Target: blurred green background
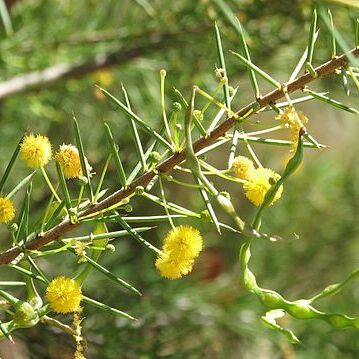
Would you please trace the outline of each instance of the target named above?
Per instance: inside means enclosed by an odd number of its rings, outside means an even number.
[[[218,64],[213,25],[216,20],[222,33],[230,85],[240,87],[233,108],[237,111],[253,97],[244,67],[228,52],[239,50],[239,38],[218,3],[224,3],[241,21],[248,33],[252,60],[281,82],[288,79],[306,45],[313,2],[300,0],[230,0],[226,1],[104,0],[100,2],[91,0],[15,0],[7,2],[14,30],[9,37],[1,28],[0,57],[0,172],[4,169],[17,142],[25,131],[46,134],[55,146],[74,142],[71,119],[73,110],[79,120],[87,156],[96,173],[100,173],[108,151],[101,120],[110,122],[126,168],[132,168],[137,161],[134,147],[130,140],[128,122],[94,87],[97,83],[119,97],[122,83],[126,86],[134,111],[157,129],[162,124],[159,90],[159,69],[167,69],[166,98],[168,108],[177,98],[172,87],[179,88],[187,98],[194,83],[212,93],[217,83],[213,70]],[[352,329],[337,331],[322,322],[286,319],[285,325],[293,329],[303,344],[293,347],[282,337],[264,326],[260,319],[265,310],[251,294],[244,291],[239,280],[238,255],[239,241],[226,232],[219,238],[212,224],[186,221],[199,228],[205,239],[205,248],[192,274],[182,280],[170,281],[161,278],[155,268],[153,256],[129,238],[115,241],[116,253],[105,253],[100,263],[141,290],[143,297],[139,298],[117,287],[94,271],[84,290],[87,295],[130,313],[139,319],[133,323],[85,306],[83,332],[88,341],[87,358],[135,358],[357,358],[359,354],[358,332]],[[357,116],[333,109],[322,103],[311,102],[298,106],[310,118],[309,129],[318,140],[329,147],[323,151],[307,150],[304,166],[288,183],[282,199],[264,215],[263,230],[288,238],[299,236],[297,240],[274,243],[259,242],[254,245],[252,265],[261,286],[277,290],[289,299],[312,296],[328,284],[342,280],[359,265],[358,250],[359,170],[357,165],[358,129]],[[0,358],[72,358],[74,348],[73,339],[54,329],[41,324],[34,328],[15,332],[16,346],[6,341],[0,342]],[[69,74],[49,83],[42,83],[18,93],[4,95],[5,81],[21,75],[50,68],[64,63]],[[337,27],[351,48],[354,43],[354,20],[359,13],[355,6],[342,6],[340,1],[328,1]],[[320,308],[358,316],[359,290],[353,284],[337,297],[320,302]],[[358,105],[358,91],[353,87],[351,97],[346,97],[339,77],[332,76],[313,85],[316,90],[330,91],[333,97],[353,106]],[[38,262],[49,276],[76,273],[76,258],[61,255],[51,260]],[[288,149],[256,145],[256,152],[265,165],[281,172]],[[172,185],[168,187],[169,199],[197,211],[204,209],[199,195]],[[218,189],[229,191],[242,217],[250,219],[254,209],[244,198],[240,187],[218,182]],[[40,177],[35,182],[32,209],[34,223],[49,194]],[[315,54],[315,65],[330,59],[329,38],[321,22],[321,30]],[[163,214],[163,210],[142,199],[133,201],[134,214]],[[169,226],[162,223],[157,229],[144,234],[145,238],[159,246]],[[10,189],[29,172],[19,161],[6,189]],[[210,155],[210,161],[220,168],[226,168],[228,148]],[[118,187],[115,169],[111,167],[105,182],[112,192]],[[10,270],[1,266],[0,281],[17,277]],[[9,246],[9,239],[2,229],[0,246],[3,250]],[[273,121],[273,112],[255,117],[255,121]],[[111,66],[100,69],[103,60]],[[51,176],[56,176],[53,165],[49,170]],[[242,144],[238,152],[246,154]],[[258,128],[248,124],[248,131]],[[141,134],[144,144],[150,141]],[[15,199],[20,203],[23,193]]]

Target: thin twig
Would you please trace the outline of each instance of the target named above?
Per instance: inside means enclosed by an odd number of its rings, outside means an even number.
[[[124,48],[122,47],[110,53],[102,53],[78,63],[72,64],[58,64],[39,71],[36,71],[14,77],[0,83],[0,101],[5,99],[10,96],[35,89],[43,89],[48,87],[59,81],[74,78],[79,78],[90,73],[103,69],[124,64],[136,58],[145,56],[147,54],[167,49],[176,46],[185,41],[187,35],[203,34],[208,28],[201,29],[188,29],[182,33],[174,32],[146,34],[142,40],[134,45]]]

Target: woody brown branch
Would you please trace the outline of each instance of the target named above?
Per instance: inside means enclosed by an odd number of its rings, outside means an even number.
[[[333,73],[348,63],[348,59],[345,54],[329,61],[315,68],[317,75],[316,79],[307,73],[293,81],[286,84],[280,89],[276,89],[255,101],[247,105],[237,112],[238,117],[242,117],[248,113],[251,109],[255,109],[251,115],[255,114],[258,110],[266,106],[274,103],[285,96],[282,88],[286,88],[287,93],[292,93],[305,87],[305,86],[319,78]],[[168,172],[185,160],[186,153],[185,149],[180,152],[174,154],[156,167],[156,171],[150,170],[145,173],[132,182],[128,187],[118,190],[100,202],[94,205],[81,213],[80,216],[85,216],[103,210],[112,206],[134,193],[136,187],[141,186],[145,187],[155,176],[155,172],[164,173]],[[48,231],[42,234],[38,234],[35,238],[26,245],[26,249],[31,250],[35,250],[39,249],[43,246],[59,239],[64,235],[80,225],[79,223],[73,224],[69,220],[65,220],[60,223]],[[193,145],[194,151],[197,152],[213,143],[235,125],[236,121],[235,117],[230,117],[212,131],[208,136],[200,138]],[[14,247],[0,253],[0,264],[6,264],[12,262],[21,252],[21,248]],[[359,47],[350,51],[351,55],[355,57],[359,57]]]

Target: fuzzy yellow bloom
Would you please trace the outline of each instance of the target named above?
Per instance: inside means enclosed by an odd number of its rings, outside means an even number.
[[[15,216],[15,210],[14,206],[12,202],[9,198],[4,197],[0,197],[0,223],[7,223],[11,221]]]
[[[300,111],[296,111],[293,107],[289,106],[275,118],[284,124],[289,128],[289,139],[292,143],[292,151],[295,150],[298,140],[299,134],[299,130],[307,124],[309,120],[304,114],[304,113]]]
[[[244,156],[237,156],[233,161],[232,167],[232,171],[236,177],[240,178],[245,180],[249,178],[250,174],[250,172],[254,170],[254,166],[253,161],[248,158]]]
[[[182,260],[178,258],[172,258],[170,254],[165,253],[159,257],[156,261],[156,267],[159,271],[162,276],[172,280],[180,278],[185,275],[191,272],[193,266],[194,260],[192,259],[188,259]]]
[[[68,313],[76,311],[79,309],[82,298],[82,293],[80,285],[74,280],[64,276],[60,276],[53,279],[48,286],[46,290],[46,297],[52,309],[59,313]]]
[[[52,151],[51,144],[49,140],[46,136],[29,134],[25,136],[22,143],[20,150],[22,158],[30,168],[37,168],[45,166],[52,158]]]
[[[197,257],[202,249],[203,244],[203,240],[201,235],[199,231],[193,227],[184,225],[180,225],[170,230],[165,238],[163,248],[164,252],[169,253],[171,257],[182,260],[193,259]]]
[[[169,231],[169,232],[165,238],[163,248],[163,253],[156,261],[156,266],[162,276],[169,279],[177,279],[191,272],[194,263],[194,259],[198,256],[202,249],[203,241],[201,234],[198,230],[190,226],[181,225]]]
[[[251,174],[249,178],[243,186],[246,196],[254,205],[259,206],[262,204],[265,196],[272,184],[280,179],[280,175],[276,173],[272,170],[267,168],[257,168],[251,172]],[[271,205],[281,197],[283,190],[283,186],[280,186],[271,204]]]
[[[106,87],[112,84],[114,76],[112,71],[107,69],[103,69],[96,72],[95,71],[95,76],[96,80],[99,84],[100,85]]]
[[[59,149],[55,156],[56,160],[60,163],[65,179],[77,178],[82,176],[82,170],[80,158],[78,149],[72,145],[68,145],[62,144]]]

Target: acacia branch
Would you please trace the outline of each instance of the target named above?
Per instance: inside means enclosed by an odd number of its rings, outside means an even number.
[[[141,57],[147,54],[167,49],[171,47],[177,46],[185,41],[188,36],[203,34],[209,28],[200,28],[196,29],[186,29],[180,33],[176,32],[158,33],[159,32],[147,33],[137,37],[141,41],[136,41],[136,45],[132,45],[127,48],[122,47],[110,53],[104,53],[98,54],[92,58],[73,64],[64,63],[55,65],[42,70],[32,72],[14,77],[0,83],[0,101],[5,99],[10,96],[35,89],[43,89],[48,87],[59,81],[81,77],[88,74],[102,69],[124,64],[136,58]]]
[[[328,61],[314,69],[318,76],[315,78],[308,73],[305,74],[293,81],[286,84],[280,89],[276,89],[255,101],[247,105],[237,112],[238,117],[242,117],[248,113],[251,109],[255,109],[251,115],[255,114],[260,109],[274,103],[285,96],[283,88],[286,88],[287,93],[292,93],[303,88],[310,83],[321,77],[331,74],[348,63],[348,59],[345,54]],[[174,154],[156,167],[156,171],[150,170],[145,173],[136,179],[126,188],[120,189],[101,201],[81,213],[80,216],[85,216],[108,208],[118,203],[122,200],[133,194],[137,186],[141,186],[146,187],[149,182],[156,176],[156,173],[166,173],[185,160],[186,153],[185,149]],[[63,221],[43,234],[39,234],[31,241],[27,243],[26,249],[31,250],[37,250],[46,245],[61,238],[65,234],[78,227],[79,223],[74,224],[67,220]],[[202,137],[193,144],[194,151],[197,152],[213,143],[235,125],[236,121],[235,117],[230,117],[217,127],[206,137]],[[0,265],[9,263],[17,257],[21,253],[21,249],[17,247],[13,247],[0,253]],[[355,57],[359,57],[359,47],[350,51],[351,55]]]

